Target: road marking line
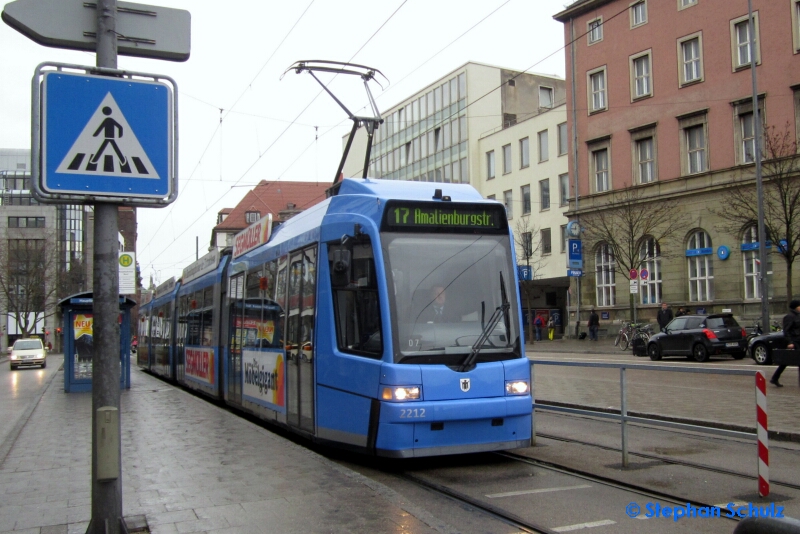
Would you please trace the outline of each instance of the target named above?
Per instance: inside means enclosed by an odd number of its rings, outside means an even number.
[[[747,502],[737,501],[730,501],[724,503],[711,505],[714,507],[717,507],[723,509],[727,508],[729,504],[731,504],[735,507],[747,506],[748,504]]]
[[[486,495],[487,498],[498,498],[523,495],[563,491],[578,489],[591,488],[591,485],[577,485],[579,486],[562,487],[538,489],[525,490],[491,494]]]
[[[600,521],[590,522],[578,524],[559,527],[552,529],[555,532],[567,532],[577,530],[602,526],[606,526],[616,524],[616,522],[611,520],[602,520]]]

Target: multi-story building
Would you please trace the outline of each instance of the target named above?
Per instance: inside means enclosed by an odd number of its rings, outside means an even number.
[[[564,309],[568,283],[562,237],[568,191],[567,180],[565,82],[560,77],[520,72],[470,61],[381,113],[385,121],[375,134],[370,160],[369,176],[387,179],[425,181],[436,183],[469,183],[487,197],[504,203],[512,226],[519,234],[517,252],[519,265],[533,267],[533,280],[525,282],[535,298],[532,306],[538,309]],[[361,129],[358,133],[343,171],[345,176],[362,176],[366,133]],[[533,254],[525,254],[525,248],[533,249]]]
[[[760,308],[758,242],[754,221],[734,221],[731,217],[735,190],[755,189],[755,124],[753,111],[750,44],[754,38],[759,113],[768,135],[786,130],[792,143],[800,136],[800,0],[753,0],[755,31],[749,30],[748,3],[725,0],[578,0],[554,17],[564,24],[567,65],[567,110],[570,133],[570,175],[577,177],[578,210],[572,201],[570,216],[590,222],[613,205],[615,194],[633,188],[644,212],[666,202],[675,207],[668,217],[680,222],[680,228],[667,243],[654,242],[652,236],[641,236],[640,260],[650,273],[649,280],[635,297],[641,315],[653,317],[660,302],[708,313],[729,309],[741,316],[758,317]],[[597,305],[609,319],[628,318],[629,278],[620,269],[607,243],[599,242],[584,250],[586,275],[582,280],[582,309]],[[785,312],[786,265],[773,248],[767,270],[773,313]],[[785,159],[794,160],[795,145]],[[771,236],[776,242],[786,236]]]
[[[91,284],[91,266],[86,255],[88,214],[84,206],[39,204],[31,195],[30,151],[26,149],[1,149],[0,157],[0,236],[3,277],[5,289],[0,292],[0,312],[2,332],[0,349],[23,334],[19,320],[34,326],[38,335],[49,332],[46,340],[58,349],[61,341],[56,334],[60,321],[56,308],[58,299],[87,289]],[[11,305],[8,298],[16,298],[21,304]]]

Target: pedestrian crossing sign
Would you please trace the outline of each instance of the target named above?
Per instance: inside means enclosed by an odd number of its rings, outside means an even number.
[[[82,202],[106,201],[137,205],[167,204],[177,195],[174,148],[175,128],[173,87],[159,79],[145,80],[128,77],[101,76],[52,70],[43,72],[41,94],[41,129],[39,135],[39,192],[44,201]]]

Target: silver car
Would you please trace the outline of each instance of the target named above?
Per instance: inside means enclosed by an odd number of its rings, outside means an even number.
[[[8,350],[10,357],[10,369],[14,370],[22,366],[34,366],[38,365],[42,368],[46,368],[46,358],[47,352],[40,339],[33,338],[29,339],[18,339]]]

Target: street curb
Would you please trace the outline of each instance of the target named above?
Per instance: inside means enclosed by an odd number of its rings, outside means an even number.
[[[628,416],[646,418],[661,421],[678,423],[711,428],[741,432],[756,435],[756,430],[755,426],[751,427],[746,426],[701,419],[693,419],[633,411],[627,411]],[[547,401],[535,400],[534,407],[538,404],[549,406],[588,410],[604,413],[619,415],[621,410],[593,406],[559,402],[555,401]],[[800,433],[783,431],[769,430],[768,435],[769,439],[786,442],[800,443]]]

